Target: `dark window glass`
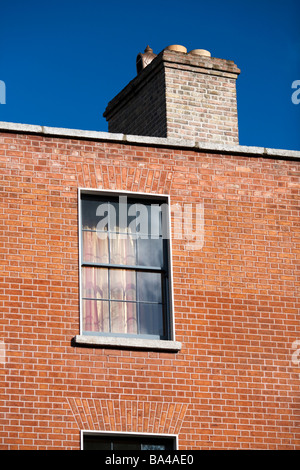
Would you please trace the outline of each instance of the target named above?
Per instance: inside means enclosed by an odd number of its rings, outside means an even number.
[[[140,305],[139,314],[140,330],[141,334],[150,335],[159,334],[159,336],[163,336],[164,331],[163,316],[162,306],[158,304],[150,304],[144,303]]]
[[[137,273],[137,280],[138,300],[146,302],[150,302],[161,303],[162,301],[162,277],[160,272],[145,272],[141,271]]]
[[[175,439],[171,437],[149,437],[129,436],[131,437],[119,436],[114,437],[89,434],[85,434],[83,440],[83,450],[108,450],[112,451],[133,450],[137,451],[144,450],[175,450]]]
[[[141,239],[141,238],[137,240],[137,260],[139,265],[144,266],[164,267],[163,246],[163,242],[162,238],[156,239]]]

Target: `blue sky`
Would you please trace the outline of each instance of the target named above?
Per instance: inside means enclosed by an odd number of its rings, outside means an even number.
[[[14,122],[80,129],[107,131],[107,124],[102,115],[108,102],[136,75],[136,56],[149,44],[157,54],[167,46],[173,44],[182,44],[189,50],[199,48],[208,49],[214,57],[233,60],[242,71],[237,82],[240,144],[300,150],[300,105],[292,104],[292,83],[300,78],[300,0],[217,0],[213,1],[191,0],[154,0],[146,2],[131,0],[124,1],[118,0],[103,1],[99,0],[54,0],[50,1],[34,0],[0,0],[0,79],[6,84],[6,104],[0,104],[0,121]]]

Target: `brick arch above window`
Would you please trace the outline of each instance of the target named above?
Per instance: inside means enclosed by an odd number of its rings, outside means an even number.
[[[132,400],[111,400],[91,399],[69,398],[68,403],[79,430],[118,432],[151,433],[156,434],[178,434],[183,422],[189,405],[185,403],[155,402],[151,402]]]

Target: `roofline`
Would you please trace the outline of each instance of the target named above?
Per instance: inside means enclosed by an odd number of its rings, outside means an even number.
[[[62,128],[7,122],[0,122],[0,132],[31,134],[73,139],[113,142],[124,144],[138,145],[193,150],[198,152],[221,153],[240,155],[245,155],[276,159],[285,159],[300,160],[300,151],[294,150],[276,149],[261,147],[212,143],[213,142],[206,142],[178,139],[133,135],[96,131]]]

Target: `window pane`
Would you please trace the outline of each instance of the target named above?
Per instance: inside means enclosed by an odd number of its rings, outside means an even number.
[[[128,220],[128,207],[131,205],[127,203],[127,196],[120,196],[111,202],[110,207],[112,215],[110,219],[110,228],[109,228],[111,232],[122,233],[128,233],[128,227],[130,220]]]
[[[130,265],[128,266],[136,265],[136,240],[129,236],[124,239],[125,235],[110,234],[110,263],[120,265]]]
[[[136,272],[132,270],[128,270],[110,269],[110,298],[113,300],[131,301],[136,300]]]
[[[162,437],[122,436],[118,436],[84,435],[83,441],[84,445],[84,450],[171,450],[175,448],[175,443],[174,438],[170,437]]]
[[[108,270],[104,268],[84,267],[82,269],[82,298],[104,299],[109,299],[108,284]]]
[[[128,440],[130,439],[123,441],[125,440],[122,439],[118,440],[114,440],[113,445],[113,450],[141,450],[141,446],[139,442],[138,441],[134,441],[134,439]]]
[[[119,205],[118,201],[110,201],[109,204],[109,231],[119,233],[120,231],[119,209]],[[123,230],[127,228],[125,227],[124,226]]]
[[[82,194],[82,228],[86,230],[99,230],[103,231],[114,230],[117,222],[118,216],[118,198],[109,199],[105,197],[99,197],[92,195]]]
[[[119,302],[113,301],[110,303],[111,323],[111,333],[133,334],[137,334],[137,322],[136,303],[132,302]]]
[[[141,444],[141,450],[166,450],[166,449],[165,445],[161,445],[145,444]]]
[[[164,337],[163,313],[161,304],[149,304],[139,303],[139,324],[140,334],[155,335],[162,337]]]
[[[138,272],[137,275],[138,301],[158,302],[162,302],[162,277],[161,273],[145,272]]]
[[[108,247],[108,238],[106,233],[104,231],[103,233],[94,231],[82,231],[82,255],[83,263],[109,264]]]
[[[157,237],[157,239],[159,235],[162,235],[162,206],[159,204],[152,204],[151,207],[151,222],[149,231],[149,235],[151,232],[151,237],[153,238]]]
[[[83,330],[86,332],[109,332],[109,301],[104,301],[90,300],[82,299],[83,317]]]
[[[150,206],[146,204],[142,203],[135,203],[130,205],[129,204],[128,213],[129,219],[128,226],[130,232],[138,234],[140,236],[148,236],[150,228]]]
[[[143,239],[139,238],[137,241],[138,261],[138,265],[143,266],[148,266],[163,267],[163,239]]]
[[[81,207],[82,209],[82,229],[96,230],[96,226],[99,219],[96,215],[97,208],[100,203],[99,201],[94,199],[93,201],[90,196],[84,195],[82,195]]]
[[[112,444],[110,439],[97,436],[87,435],[88,436],[84,436],[84,450],[111,450],[112,448]]]

